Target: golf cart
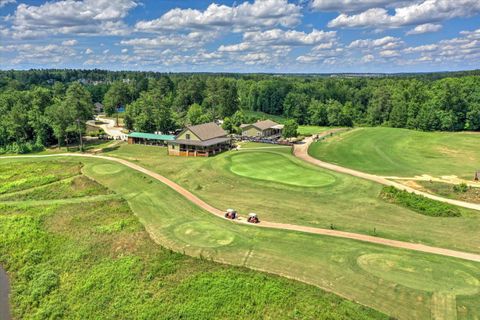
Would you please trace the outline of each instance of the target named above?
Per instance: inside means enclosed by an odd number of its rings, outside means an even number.
[[[258,223],[261,221],[258,218],[257,214],[255,213],[250,213],[247,221],[250,223]]]
[[[225,214],[225,218],[233,220],[237,218],[237,212],[233,209],[227,209]]]

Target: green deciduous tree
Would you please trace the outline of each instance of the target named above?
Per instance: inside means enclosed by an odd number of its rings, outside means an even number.
[[[298,124],[294,119],[290,119],[286,121],[285,120],[283,132],[282,134],[284,138],[298,137]]]

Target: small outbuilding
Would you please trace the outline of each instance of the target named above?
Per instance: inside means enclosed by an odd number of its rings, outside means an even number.
[[[275,122],[271,120],[262,120],[252,124],[242,124],[240,127],[242,131],[242,137],[256,138],[254,137],[261,138],[271,138],[280,137],[282,134],[284,126]]]
[[[104,105],[99,102],[96,102],[94,105],[94,110],[95,114],[100,114],[104,112]]]
[[[133,132],[128,135],[128,144],[139,144],[146,145],[163,146],[167,146],[167,143],[175,139],[175,136],[171,135],[166,135],[147,133],[137,132]]]

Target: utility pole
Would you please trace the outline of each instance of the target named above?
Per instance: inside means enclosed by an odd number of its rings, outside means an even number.
[[[80,120],[78,117],[76,121],[77,123],[77,129],[79,133],[80,145],[80,152],[83,152],[84,150],[83,146],[83,142],[82,133],[80,129]]]

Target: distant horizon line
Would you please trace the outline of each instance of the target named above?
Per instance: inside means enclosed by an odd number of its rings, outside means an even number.
[[[130,69],[118,70],[95,68],[40,68],[18,69],[4,69],[0,67],[0,72],[5,72],[14,71],[18,72],[37,71],[72,71],[76,70],[83,71],[93,71],[120,72],[134,72],[145,73],[168,74],[226,74],[257,75],[398,75],[421,74],[451,73],[470,72],[480,71],[480,68],[472,69],[447,70],[437,71],[416,71],[394,72],[282,72],[253,72],[237,71],[239,72],[231,71],[165,71],[143,70],[134,70]]]

